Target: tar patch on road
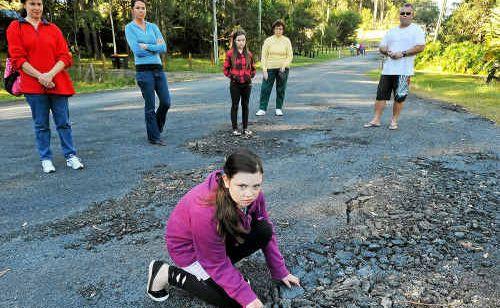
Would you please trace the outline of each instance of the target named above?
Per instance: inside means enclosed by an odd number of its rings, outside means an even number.
[[[205,156],[213,157],[222,157],[239,148],[245,147],[254,151],[262,157],[273,157],[279,155],[312,155],[318,152],[318,150],[331,150],[353,146],[364,146],[370,144],[370,138],[363,136],[339,136],[333,132],[331,127],[324,125],[303,125],[274,123],[270,121],[260,121],[251,126],[253,134],[249,136],[233,136],[231,130],[224,129],[220,129],[213,132],[200,138],[188,140],[183,146],[190,150],[191,152]]]
[[[49,237],[59,237],[65,235],[74,235],[74,240],[63,244],[66,249],[83,249],[91,250],[97,246],[113,240],[121,240],[128,235],[145,233],[154,230],[163,230],[166,218],[182,196],[190,189],[201,182],[210,171],[215,170],[215,166],[210,166],[206,168],[177,171],[173,171],[167,166],[159,166],[152,171],[145,173],[140,185],[119,199],[112,199],[92,204],[85,210],[62,219],[35,226],[29,226],[1,237],[0,243],[9,241],[19,237],[26,241],[34,241]],[[146,244],[151,239],[145,238],[135,239],[133,244],[138,245]]]

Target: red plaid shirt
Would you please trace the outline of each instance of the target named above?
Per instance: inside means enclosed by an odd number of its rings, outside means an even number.
[[[231,80],[242,84],[249,83],[256,73],[255,65],[252,53],[248,52],[251,63],[249,68],[247,68],[245,55],[238,53],[234,65],[232,62],[233,48],[226,53],[226,57],[223,69],[224,75],[231,79]]]

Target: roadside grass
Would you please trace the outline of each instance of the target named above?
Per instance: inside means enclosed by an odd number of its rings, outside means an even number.
[[[500,119],[500,87],[498,81],[493,81],[489,84],[485,84],[484,77],[422,71],[417,71],[414,78],[412,78],[411,83],[412,91],[420,97],[428,99],[437,99],[444,102],[459,105],[474,113],[482,115],[498,123]],[[367,74],[374,79],[378,79],[380,75],[380,71],[374,70]]]
[[[135,79],[131,77],[119,76],[115,76],[113,77],[109,76],[100,82],[88,82],[82,81],[78,82],[74,82],[74,85],[76,93],[91,93],[99,91],[108,90],[115,90],[129,87],[135,85]],[[15,101],[24,100],[23,96],[16,97],[11,95],[3,89],[0,89],[0,102],[10,102]]]
[[[167,72],[190,71],[204,73],[217,73],[222,72],[222,66],[225,58],[220,58],[220,65],[216,66],[212,64],[210,59],[198,58],[192,58],[190,67],[189,60],[186,58],[177,57],[173,58],[167,58],[166,63],[166,68]],[[291,67],[297,67],[306,66],[340,58],[350,56],[349,49],[341,49],[340,52],[336,50],[325,53],[321,53],[312,58],[295,55]],[[260,62],[256,62],[257,69],[261,68]]]
[[[91,59],[84,59],[74,64],[70,69],[70,73],[77,93],[90,93],[99,91],[120,89],[135,85],[134,74],[120,74],[120,70],[113,70],[110,58],[104,61]],[[192,58],[190,62],[188,58],[180,57],[167,57],[165,64],[166,72],[183,72],[206,73],[222,73],[223,58],[220,58],[220,65],[213,65],[210,59],[206,58]],[[291,67],[297,67],[307,66],[350,56],[349,49],[340,49],[318,54],[313,58],[295,55]],[[15,97],[7,93],[4,89],[0,88],[0,103],[19,100],[23,100],[23,97]],[[93,65],[94,75],[97,76],[92,82],[88,71],[91,63]],[[130,62],[128,67],[133,68],[133,62]],[[260,62],[257,62],[256,67],[260,69]]]

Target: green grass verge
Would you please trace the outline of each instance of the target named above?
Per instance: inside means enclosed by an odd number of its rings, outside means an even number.
[[[486,85],[483,77],[459,75],[454,74],[423,72],[417,71],[414,78],[411,81],[412,92],[423,98],[434,99],[463,106],[470,111],[484,116],[498,123],[500,119],[500,88],[498,80]],[[375,79],[379,79],[380,73],[378,70],[368,72],[369,76]]]
[[[120,89],[130,87],[135,85],[135,79],[131,78],[118,78],[118,79],[107,81],[100,83],[75,82],[75,89],[76,93],[91,93],[99,91],[108,90]]]
[[[341,52],[336,51],[326,54],[321,54],[314,58],[312,58],[301,56],[294,56],[293,63],[292,61],[291,67],[299,67],[311,65],[334,60],[339,59],[339,54],[341,59],[342,58],[350,56],[350,52],[346,49],[343,49],[339,51]]]
[[[188,58],[174,57],[166,59],[166,68],[167,72],[185,72],[208,73],[222,73],[222,66],[223,60],[222,58],[219,66],[212,65],[210,59],[197,58],[193,58],[189,64]],[[111,74],[104,74],[102,82],[75,82],[75,89],[77,93],[89,93],[106,90],[112,90],[119,89],[135,85],[135,79],[132,77],[117,77]],[[334,51],[329,53],[320,54],[313,58],[301,56],[295,56],[291,67],[298,67],[311,65],[333,60],[339,59],[339,51]],[[101,72],[103,68],[103,62],[98,60],[82,59],[80,63],[87,66],[92,63],[97,74]],[[0,88],[0,102],[6,102],[20,100],[24,99],[21,97],[15,97],[9,94],[4,90]],[[77,70],[78,64],[76,64],[69,70],[73,80],[79,80]],[[340,51],[340,58],[349,56],[349,52],[346,48]],[[111,68],[111,60],[108,59],[104,64],[106,71]],[[255,66],[260,70],[260,62]],[[130,63],[129,67],[133,67],[133,63]]]
[[[129,87],[135,85],[135,80],[132,78],[121,77],[118,78],[107,80],[100,83],[76,82],[74,84],[75,89],[76,93],[93,93],[98,91],[109,90],[115,90]],[[24,100],[24,96],[17,97],[13,96],[8,93],[3,89],[0,89],[0,102],[9,102],[13,101]]]
[[[0,89],[0,102],[9,102],[18,100],[22,100],[25,99],[21,96],[22,97],[17,97],[13,96],[8,93],[3,89]]]
[[[220,65],[218,66],[213,65],[209,59],[192,58],[190,67],[188,58],[167,58],[166,65],[166,70],[169,72],[175,72],[188,71],[204,73],[218,73],[222,72],[222,66],[224,59],[220,59]],[[339,54],[337,50],[329,53],[320,54],[313,58],[301,56],[294,56],[294,57],[291,67],[298,67],[310,65],[332,60],[339,59]],[[340,57],[344,57],[349,56],[349,50],[341,50]],[[260,70],[260,61],[255,65]]]

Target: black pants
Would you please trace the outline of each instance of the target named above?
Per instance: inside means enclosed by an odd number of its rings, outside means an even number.
[[[251,83],[242,84],[232,81],[231,80],[230,87],[230,91],[232,103],[231,112],[231,117],[232,127],[234,131],[238,128],[237,121],[238,111],[240,99],[241,99],[242,111],[242,115],[243,129],[247,129],[248,125],[249,107],[249,102],[251,91]]]
[[[210,278],[206,280],[199,280],[193,275],[175,266],[169,266],[169,284],[180,288],[208,303],[215,306],[222,307],[242,307],[235,300],[228,296],[226,292]],[[267,221],[253,221],[250,233],[243,236],[245,243],[236,246],[229,241],[226,242],[226,251],[233,264],[261,249],[266,247],[272,236],[272,229],[270,225]]]

